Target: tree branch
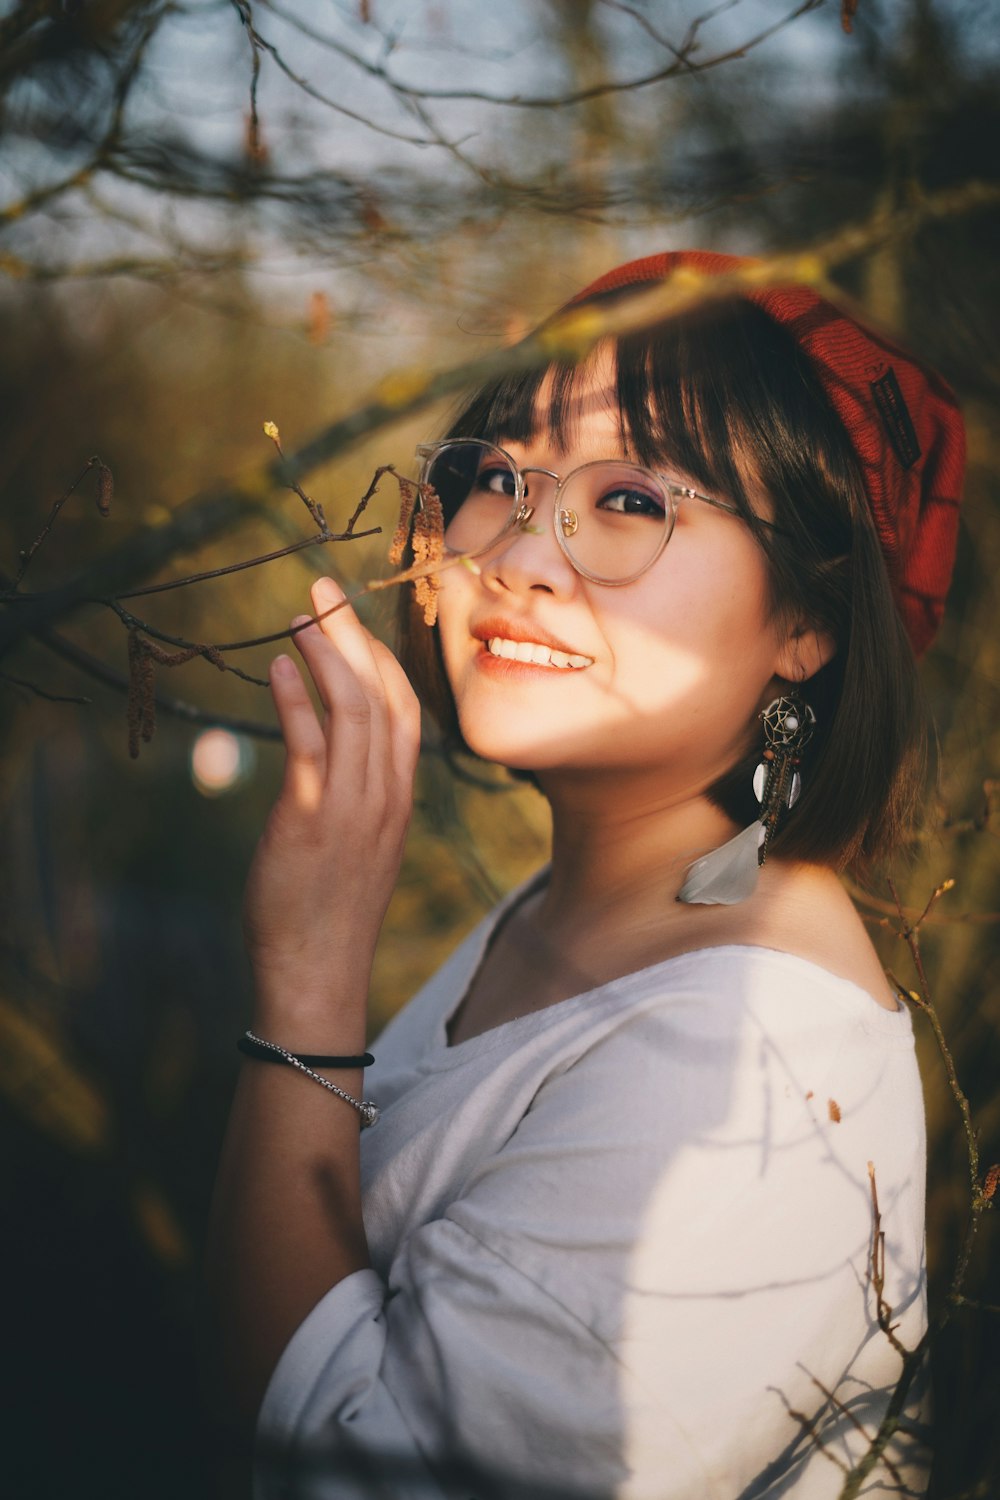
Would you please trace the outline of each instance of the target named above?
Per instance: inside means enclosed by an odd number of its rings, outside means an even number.
[[[23,602],[0,622],[0,656],[18,641],[94,597],[108,597],[130,588],[174,555],[195,547],[259,508],[276,485],[293,483],[371,434],[458,391],[507,373],[530,370],[557,360],[582,360],[602,338],[643,328],[697,306],[768,286],[804,282],[836,296],[827,279],[834,268],[887,242],[908,238],[922,223],[949,218],[1000,203],[1000,185],[973,181],[956,188],[916,198],[903,209],[879,212],[861,225],[848,227],[798,252],[771,256],[721,276],[687,272],[622,299],[612,307],[569,308],[522,342],[434,373],[419,365],[396,372],[383,379],[371,401],[332,423],[283,461],[251,472],[238,487],[220,487],[183,505],[165,526],[143,529],[110,551],[84,573],[48,593]]]

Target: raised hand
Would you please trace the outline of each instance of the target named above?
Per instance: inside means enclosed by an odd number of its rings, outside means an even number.
[[[319,620],[293,637],[318,691],[323,708],[322,721],[317,717],[298,666],[286,655],[272,663],[270,681],[287,752],[284,780],[253,859],[244,901],[244,931],[258,992],[254,1024],[287,1034],[298,1023],[312,1031],[317,1022],[332,1040],[339,1019],[359,1041],[373,955],[382,921],[398,875],[410,815],[420,729],[419,704],[393,653],[362,626],[349,604],[334,610],[345,594],[326,577],[312,585],[312,603]]]

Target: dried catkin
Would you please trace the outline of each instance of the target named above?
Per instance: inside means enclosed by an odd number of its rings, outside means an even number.
[[[138,757],[139,751],[141,727],[141,710],[139,673],[140,669],[141,647],[137,631],[133,629],[128,632],[127,640],[128,650],[128,670],[127,719],[129,756],[134,759]]]
[[[140,742],[150,742],[155,731],[155,670],[153,657],[149,649],[150,643],[143,639],[135,627],[128,631],[128,649],[129,681],[127,705],[128,744],[130,757],[134,759],[139,756]]]
[[[444,518],[440,499],[431,485],[419,486],[420,504],[415,515],[413,527],[413,548],[415,563],[419,565],[440,561],[444,553]],[[414,585],[416,601],[423,608],[425,625],[432,626],[437,619],[437,597],[441,579],[434,573],[415,578]]]
[[[100,463],[98,474],[98,488],[97,503],[99,512],[103,518],[110,515],[111,507],[114,491],[114,484],[112,471],[106,464]]]
[[[415,508],[419,492],[418,487],[414,482],[400,475],[395,475],[400,492],[400,510],[398,520],[389,551],[389,561],[396,566],[400,565],[408,541]]]
[[[222,671],[227,669],[222,653],[213,645],[194,645],[170,651],[148,637],[141,635],[139,627],[133,625],[128,632],[129,681],[127,703],[128,745],[131,758],[138,758],[140,742],[149,742],[153,737],[156,725],[155,666],[175,667],[183,665],[201,655]]]

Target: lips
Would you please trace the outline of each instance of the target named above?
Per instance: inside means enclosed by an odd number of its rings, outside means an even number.
[[[488,618],[474,625],[471,631],[473,637],[483,641],[487,648],[490,640],[496,638],[523,643],[531,643],[546,646],[551,650],[569,656],[586,655],[573,646],[554,636],[537,623],[507,619],[498,616]]]
[[[545,630],[525,620],[515,621],[492,617],[478,623],[472,630],[474,638],[481,640],[484,648],[475,657],[476,667],[490,675],[505,679],[510,676],[569,674],[594,666],[594,658],[575,651]]]

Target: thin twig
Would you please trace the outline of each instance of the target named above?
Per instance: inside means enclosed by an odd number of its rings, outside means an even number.
[[[851,1424],[870,1445],[872,1437],[854,1412],[815,1375],[811,1375],[812,1382],[824,1396],[831,1407]],[[882,1461],[896,1484],[901,1487],[903,1483],[896,1465],[883,1454]]]
[[[902,1370],[892,1393],[884,1416],[867,1452],[850,1471],[840,1492],[837,1500],[856,1500],[867,1477],[883,1458],[887,1446],[903,1424],[903,1407],[914,1379],[923,1363],[929,1340],[929,1329],[904,1359]]]
[[[286,483],[286,487],[296,494],[304,503],[312,519],[324,537],[329,536],[329,530],[323,508],[308,495],[293,476]],[[283,467],[288,464],[281,444],[279,429],[273,421],[268,421],[263,424],[263,432],[273,443]]]
[[[892,920],[898,917],[899,911],[895,904],[878,897],[846,877],[841,877],[846,890],[856,904],[867,908],[870,912],[878,914],[878,918],[868,916],[863,919],[885,928],[892,926]],[[943,926],[966,924],[989,924],[1000,922],[1000,912],[962,912],[945,915],[926,910],[921,916],[920,925]],[[918,915],[916,908],[905,907],[902,912],[907,920]]]
[[[330,533],[307,537],[279,549],[236,563],[194,574],[120,594],[116,597],[120,602],[172,590],[259,566],[312,547],[331,543],[363,538],[382,533],[381,525],[357,532]]]
[[[217,714],[157,691],[155,701],[157,711],[192,723],[213,727],[221,727],[259,739],[275,741],[282,739],[280,727],[249,719]],[[61,659],[68,662],[86,675],[121,694],[127,694],[129,684],[128,677],[54,631],[38,632],[37,640],[40,644]]]
[[[881,1227],[881,1216],[878,1199],[874,1162],[867,1163],[873,1214],[873,1227],[870,1275],[876,1298],[876,1309],[879,1326],[897,1353],[903,1358],[908,1354],[908,1350],[895,1335],[895,1327],[892,1323],[892,1308],[884,1298],[885,1278],[885,1234]]]
[[[1000,1314],[1000,1304],[989,1303],[978,1299],[969,1298],[959,1293],[953,1293],[949,1299],[955,1306],[966,1307],[977,1311],[995,1315]]]
[[[629,79],[607,80],[560,94],[535,95],[522,93],[504,95],[468,88],[439,89],[407,84],[391,75],[384,64],[371,62],[342,43],[308,25],[273,0],[267,0],[268,8],[306,35],[335,52],[371,76],[382,80],[395,94],[423,101],[472,101],[519,109],[563,109],[611,95],[638,91],[671,79],[679,74],[707,72],[731,61],[741,60],[784,28],[822,4],[824,0],[803,0],[775,21],[745,41],[701,61],[692,60],[691,53],[695,50],[697,30],[706,17],[698,17],[681,46],[676,49],[658,35],[657,40],[671,51],[673,59],[670,64]]]
[[[295,72],[285,60],[276,45],[265,38],[254,26],[246,0],[232,0],[240,14],[245,28],[251,36],[255,49],[266,51],[280,71],[306,95],[343,116],[362,124],[377,134],[411,145],[426,146],[440,143],[432,139],[410,135],[380,124],[320,90],[303,76]]]
[[[919,929],[939,899],[954,887],[954,880],[945,880],[935,888],[916,921],[909,920],[893,880],[888,881],[899,921],[898,934],[907,945],[918,977],[919,991],[907,988],[888,970],[889,977],[899,993],[905,996],[929,1019],[945,1068],[950,1089],[960,1112],[965,1137],[971,1188],[970,1212],[946,1297],[915,1348],[903,1352],[903,1366],[879,1429],[862,1459],[853,1467],[841,1491],[839,1500],[856,1500],[868,1475],[884,1456],[887,1445],[901,1425],[904,1400],[931,1341],[947,1323],[955,1307],[966,1303],[962,1291],[981,1217],[988,1208],[1000,1177],[1000,1169],[991,1168],[984,1183],[980,1179],[980,1157],[968,1099],[958,1081],[956,1068],[930,992],[920,947]],[[872,1276],[877,1298],[879,1326],[898,1350],[902,1349],[891,1326],[891,1310],[884,1302],[884,1247],[873,1169],[869,1163],[874,1217]]]
[[[87,705],[91,704],[92,700],[84,696],[77,696],[57,694],[42,688],[34,683],[5,672],[0,672],[0,680],[27,691],[44,700],[56,703]]]
[[[21,551],[18,566],[13,583],[14,591],[18,588],[33,558],[48,537],[63,507],[74,493],[88,473],[97,466],[105,468],[99,456],[93,455],[87,461],[83,468],[68,488],[54,503],[40,531],[28,548]]]
[[[252,55],[252,66],[249,96],[249,155],[256,164],[262,161],[262,153],[257,98],[261,65],[259,41],[254,27],[252,12],[249,0],[231,0],[247,33]]]
[[[964,1130],[974,1207],[983,1195],[980,1181],[979,1152],[968,1099],[960,1085],[952,1055],[944,1035],[936,1009],[931,1000],[919,942],[919,924],[910,924],[903,910],[894,881],[890,878],[888,883],[897,907],[901,925],[899,935],[908,947],[919,981],[919,991],[910,990],[889,974],[901,993],[907,996],[929,1020],[944,1064],[951,1092],[960,1112]],[[925,911],[949,886],[949,882],[945,882],[934,891]]]

